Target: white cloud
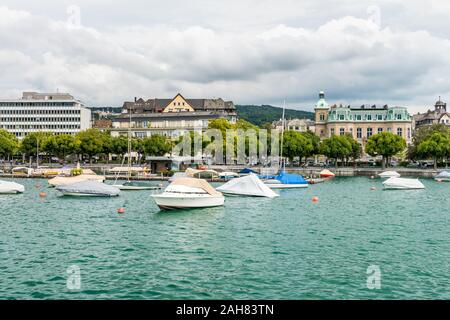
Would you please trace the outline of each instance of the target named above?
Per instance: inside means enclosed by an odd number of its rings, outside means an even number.
[[[254,12],[262,13],[260,25],[242,21],[251,8],[239,6],[229,11],[237,15],[237,24],[248,26],[237,32],[235,26],[218,28],[213,19],[192,19],[179,24],[171,24],[167,21],[149,25],[131,23],[119,26],[112,23],[103,27],[85,27],[83,14],[81,27],[72,28],[62,20],[0,6],[0,65],[3,75],[0,79],[0,96],[17,95],[24,90],[52,91],[56,89],[68,91],[92,105],[119,105],[135,96],[154,97],[171,97],[178,91],[189,97],[222,97],[240,103],[266,103],[279,104],[285,97],[290,105],[311,108],[318,90],[326,90],[331,103],[384,103],[414,106],[413,111],[431,104],[438,95],[450,96],[450,59],[448,55],[450,44],[448,39],[429,30],[401,28],[383,23],[384,16],[389,20],[393,12],[385,14],[381,10],[381,25],[366,16],[358,18],[350,15],[331,18],[313,27],[305,27],[291,21],[297,15],[305,16],[318,8],[308,3],[299,14],[296,2],[287,2],[295,11],[274,5],[272,1],[264,1]],[[284,21],[279,21],[260,8],[285,16]],[[212,6],[208,5],[200,17],[212,11]],[[325,16],[321,11],[317,15],[321,20]],[[226,15],[220,15],[219,20],[223,21]],[[444,6],[439,10],[449,10]]]

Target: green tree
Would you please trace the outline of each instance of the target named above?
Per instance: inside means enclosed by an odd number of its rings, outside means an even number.
[[[105,153],[105,147],[107,144],[109,138],[109,134],[101,132],[97,129],[87,129],[87,130],[79,132],[76,137],[80,142],[79,152],[88,156],[91,164],[92,164],[92,157],[100,155]]]
[[[349,141],[349,142],[351,146],[350,152],[348,156],[353,159],[353,167],[356,167],[356,160],[360,158],[362,154],[362,147],[360,143],[359,144],[357,140],[355,140],[351,134],[348,133],[343,136]]]
[[[38,150],[38,144],[39,146],[39,152],[45,151],[44,147],[48,138],[50,138],[52,134],[45,132],[34,132],[27,134],[20,144],[19,151],[27,156],[35,156]]]
[[[370,156],[375,156],[382,155],[382,168],[384,169],[388,160],[388,158],[402,151],[406,148],[406,143],[404,139],[400,136],[394,134],[390,132],[384,132],[373,135],[369,138],[365,146],[365,150]]]
[[[284,133],[283,150],[283,156],[287,157],[292,161],[297,155],[300,159],[300,162],[303,157],[307,157],[311,155],[314,149],[314,147],[312,139],[305,135],[299,132],[290,130]]]
[[[414,135],[412,140],[412,144],[408,146],[407,156],[409,159],[420,160],[424,155],[419,153],[417,150],[418,145],[432,134],[438,132],[450,137],[450,127],[443,124],[434,124],[430,126],[424,126],[417,129]]]
[[[438,132],[434,132],[424,139],[417,147],[417,152],[422,155],[426,157],[432,157],[434,161],[434,168],[437,169],[437,162],[439,158],[446,158],[450,156],[450,137],[444,133]]]
[[[19,144],[17,137],[9,132],[3,129],[0,129],[0,155],[3,159],[13,154],[17,151]]]
[[[320,153],[327,157],[335,160],[335,165],[337,169],[338,163],[338,159],[343,159],[351,155],[352,149],[352,144],[347,137],[343,136],[332,135],[331,137],[324,140],[322,142],[319,149]]]
[[[110,148],[110,152],[119,156],[119,159],[122,160],[124,155],[128,152],[128,138],[125,136],[120,136],[116,137],[112,137],[111,139]]]
[[[165,136],[159,135],[152,135],[149,137],[147,137],[143,139],[143,151],[144,149],[146,155],[155,156],[164,156],[165,154],[170,152],[172,148],[172,145],[169,139],[168,140]]]
[[[65,159],[69,155],[74,154],[78,152],[80,142],[73,135],[67,134],[62,134],[60,135],[52,135],[47,138],[43,146],[43,150],[48,154],[55,155],[59,158]]]

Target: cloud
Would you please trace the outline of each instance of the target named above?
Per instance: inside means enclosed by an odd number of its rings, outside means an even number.
[[[325,89],[331,103],[384,103],[412,106],[416,109],[424,104],[431,104],[437,95],[449,95],[450,59],[447,54],[450,49],[449,39],[424,30],[407,30],[381,24],[374,19],[346,16],[330,19],[315,27],[307,27],[278,23],[246,28],[238,32],[231,28],[216,28],[203,23],[181,26],[162,23],[151,25],[111,25],[105,28],[80,26],[72,26],[65,21],[0,6],[0,65],[3,75],[0,81],[0,97],[13,94],[17,96],[24,90],[52,91],[58,89],[70,92],[93,106],[119,105],[135,96],[154,97],[170,97],[180,92],[189,97],[222,97],[240,103],[266,103],[279,104],[284,98],[291,105],[311,110],[317,92]],[[268,1],[261,4],[266,8],[272,4]]]

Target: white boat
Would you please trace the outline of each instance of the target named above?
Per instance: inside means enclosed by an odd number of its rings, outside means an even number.
[[[383,182],[384,188],[387,189],[423,189],[426,187],[417,179],[412,179],[404,178],[392,177],[387,180]]]
[[[450,182],[450,170],[446,170],[448,171],[443,171],[439,173],[439,174],[435,176],[435,180],[438,181],[446,181]]]
[[[380,177],[383,178],[400,177],[400,174],[398,172],[394,171],[385,171],[377,175]]]
[[[221,186],[215,189],[225,194],[236,195],[248,196],[267,197],[272,198],[280,196],[272,190],[266,185],[254,174],[251,174],[243,177],[233,179]]]
[[[172,182],[161,194],[151,195],[160,209],[165,210],[208,207],[221,206],[224,204],[224,198],[223,194],[215,190],[206,180],[191,178],[179,178]]]
[[[219,178],[224,179],[231,179],[239,177],[239,174],[234,172],[228,172],[227,171],[219,173]]]
[[[170,177],[168,181],[171,182],[172,182],[177,179],[182,178],[186,178],[188,177],[185,172],[176,172],[173,174],[174,175]]]
[[[26,188],[22,185],[11,181],[8,181],[0,180],[0,194],[10,194],[23,193],[25,189]]]
[[[83,174],[79,175],[70,177],[58,176],[48,180],[49,185],[52,186],[68,185],[71,184],[84,181],[93,181],[102,182],[105,180],[105,176],[93,174]]]
[[[57,190],[66,196],[78,196],[101,197],[107,197],[118,196],[120,192],[118,188],[93,180],[84,181],[71,184],[67,185],[62,185],[56,186],[56,190]]]
[[[112,186],[117,188],[121,190],[158,190],[163,188],[160,186],[151,185],[146,182],[138,181],[128,181],[121,184],[113,184]]]

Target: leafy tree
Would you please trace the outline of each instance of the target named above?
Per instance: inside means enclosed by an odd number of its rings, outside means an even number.
[[[37,151],[38,143],[39,145],[39,151],[45,151],[44,149],[47,139],[52,136],[51,135],[50,133],[42,132],[32,132],[25,136],[25,138],[21,141],[19,151],[27,156],[32,156],[36,155]]]
[[[128,138],[125,136],[119,136],[117,137],[112,137],[111,139],[110,148],[110,152],[115,154],[119,156],[120,159],[122,159],[124,154],[128,152]]]
[[[105,146],[107,146],[108,138],[109,134],[101,132],[97,129],[87,129],[87,130],[79,132],[76,137],[80,142],[80,146],[79,149],[80,153],[88,155],[90,163],[92,164],[92,157],[98,155],[105,153]]]
[[[351,134],[348,133],[343,136],[350,142],[351,148],[350,152],[348,156],[352,158],[353,160],[353,166],[356,167],[356,160],[361,157],[362,153],[362,147],[360,143],[359,144],[357,140],[355,140]]]
[[[432,134],[436,132],[442,133],[447,136],[450,136],[450,127],[443,124],[432,124],[434,125],[421,127],[417,129],[413,137],[413,143],[410,145],[408,147],[407,155],[409,159],[413,159],[418,160],[425,155],[419,153],[417,150],[418,145],[424,140]]]
[[[446,158],[450,156],[450,137],[444,133],[438,132],[434,132],[426,137],[417,147],[417,152],[422,155],[426,157],[432,157],[434,160],[434,168],[437,169],[437,160],[440,158]]]
[[[283,156],[286,156],[292,161],[294,157],[300,157],[300,161],[304,157],[310,156],[314,149],[313,143],[312,139],[305,135],[299,132],[290,130],[284,133],[283,150]]]
[[[352,151],[352,144],[346,136],[342,136],[332,135],[331,137],[324,140],[322,142],[319,149],[320,153],[326,156],[326,157],[334,159],[336,168],[338,164],[338,159],[342,159],[347,157],[351,155]]]
[[[59,135],[52,135],[48,136],[43,147],[43,149],[46,153],[55,155],[60,158],[65,159],[66,156],[77,153],[79,148],[80,141],[75,138],[75,136],[68,134],[63,134]]]
[[[147,137],[143,139],[143,151],[144,149],[146,155],[155,156],[164,156],[165,154],[170,152],[172,148],[172,146],[170,142],[165,136],[159,135],[152,135],[149,137]]]
[[[4,158],[15,153],[17,151],[19,144],[17,137],[9,132],[3,129],[0,129],[0,155],[3,159]]]
[[[390,132],[384,132],[373,135],[369,138],[365,146],[365,150],[369,155],[373,156],[382,155],[382,168],[384,169],[387,162],[388,158],[402,151],[406,148],[406,143],[404,139],[400,136],[394,134]]]

